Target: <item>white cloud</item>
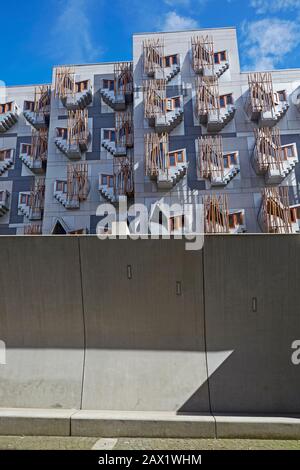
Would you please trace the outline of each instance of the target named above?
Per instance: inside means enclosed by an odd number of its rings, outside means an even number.
[[[251,0],[251,6],[257,10],[255,11],[259,14],[263,14],[267,12],[277,12],[287,10],[297,9],[299,8],[300,10],[300,0]]]
[[[197,21],[191,17],[187,17],[178,15],[175,11],[170,11],[163,17],[163,21],[159,22],[158,26],[160,30],[165,31],[177,31],[189,29],[196,29],[199,27]]]
[[[268,18],[257,21],[248,23],[244,23],[242,30],[243,34],[243,50],[245,55],[244,60],[246,67],[256,70],[263,70],[272,69],[284,62],[285,56],[299,46],[300,42],[300,25],[299,21],[282,20],[275,18]]]
[[[49,45],[50,53],[55,60],[66,63],[78,63],[89,62],[99,60],[99,56],[101,52],[100,48],[95,46],[90,33],[91,29],[90,22],[88,16],[89,0],[67,0],[63,2],[59,2],[60,7],[59,14],[55,19],[55,24],[50,34],[50,40]]]

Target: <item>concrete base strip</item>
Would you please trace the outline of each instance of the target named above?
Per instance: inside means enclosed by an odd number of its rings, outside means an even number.
[[[122,437],[156,437],[165,438],[180,437],[193,438],[200,437],[215,438],[215,422],[213,417],[205,415],[191,414],[181,414],[179,415],[174,412],[147,412],[141,411],[137,412],[131,411],[79,411],[72,416],[71,423],[71,434],[74,436],[108,436],[113,438]]]
[[[57,409],[42,409],[20,408],[0,408],[0,435],[4,435],[49,436],[70,436],[70,430],[71,416],[77,410]]]
[[[197,414],[176,414],[176,412],[163,412],[105,411],[54,409],[0,408],[0,435],[51,436],[70,436],[93,437],[97,436],[102,437],[95,443],[94,448],[98,450],[105,449],[113,449],[119,437],[200,438],[240,438],[283,439],[300,439],[300,416],[272,417],[237,416],[219,415],[213,416]]]
[[[237,438],[282,439],[300,439],[300,416],[286,417],[254,417],[215,415],[217,434],[216,438]]]

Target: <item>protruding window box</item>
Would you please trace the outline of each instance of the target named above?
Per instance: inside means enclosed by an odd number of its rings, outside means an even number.
[[[38,191],[34,191],[27,192],[19,192],[18,209],[19,213],[23,215],[29,220],[33,221],[38,220],[42,220],[43,216],[43,210],[44,206],[43,201],[43,194],[39,195]]]
[[[10,207],[10,195],[9,191],[5,190],[1,190],[0,193],[0,216],[2,216],[8,212]]]
[[[164,72],[164,76],[167,82],[170,82],[180,71],[180,58],[179,54],[172,54],[164,57],[163,60]]]
[[[289,202],[289,188],[286,186],[281,186],[279,187],[268,187],[263,189],[262,194],[262,201],[258,216],[258,221],[262,231],[266,233],[283,234],[287,234],[296,233],[299,229],[296,217],[292,224],[292,217],[293,215],[297,217],[297,214],[293,214]]]
[[[70,160],[77,160],[81,158],[83,153],[85,153],[88,149],[89,144],[90,140],[90,134],[88,126],[88,115],[87,110],[78,110],[76,111],[69,111],[68,116],[68,127],[56,127],[56,133],[55,144],[59,150],[65,154]]]
[[[35,92],[34,101],[24,100],[23,114],[27,121],[37,130],[49,127],[49,123],[51,104],[51,90],[50,86],[42,86],[35,88]]]
[[[233,95],[234,94],[230,93],[219,95],[219,91],[218,80],[215,78],[209,81],[201,77],[197,77],[196,82],[196,107],[195,111],[200,123],[201,124],[206,127],[208,132],[220,132],[234,117],[235,113],[235,109]]]
[[[79,209],[80,207],[80,202],[78,198],[79,197],[68,197],[67,192],[67,181],[65,180],[56,180],[54,184],[54,197],[67,209]]]
[[[92,97],[93,95],[91,81],[89,79],[85,80],[75,81],[74,89],[65,95],[67,96],[62,97],[61,100],[64,106],[69,110],[83,109],[87,107],[92,101]]]
[[[113,174],[109,174],[105,173],[99,175],[99,183],[98,188],[100,195],[106,199],[108,201],[113,203],[116,202],[115,189],[115,179]]]
[[[166,85],[166,79],[161,80],[150,80],[144,81],[143,87],[144,101],[144,117],[148,120],[149,126],[154,127],[156,131],[161,133],[166,132],[171,132],[183,119],[184,112],[183,107],[183,95],[168,97],[166,95],[167,88]]]
[[[17,104],[13,101],[11,102],[4,103],[0,104],[0,133],[3,133],[9,130],[13,125],[17,123],[18,119],[19,110]]]
[[[114,64],[114,78],[108,79],[104,79],[102,88],[100,92],[103,99],[106,104],[116,111],[120,111],[125,110],[127,105],[131,103],[133,99],[133,66],[131,62],[119,62]]]
[[[229,69],[229,55],[227,50],[223,50],[214,53],[214,66],[215,76],[220,77],[225,71]]]
[[[255,129],[256,144],[254,148],[252,160],[254,169],[258,175],[264,175],[267,184],[280,184],[293,169],[298,162],[298,155],[296,143],[281,145],[280,130],[276,127],[271,128],[261,128]]]
[[[45,172],[46,164],[46,159],[40,158],[35,158],[32,153],[33,153],[32,148],[32,144],[26,144],[28,143],[24,144],[21,144],[20,148],[20,152],[19,156],[20,158],[27,168],[29,168],[33,173],[38,174],[42,174]]]
[[[88,177],[88,163],[83,163],[71,164],[69,163],[67,167],[67,180],[63,179],[56,180],[54,183],[54,197],[67,209],[80,209],[80,203],[86,200],[88,196],[90,189],[90,183]]]
[[[102,129],[101,136],[101,144],[104,149],[108,151],[111,155],[115,155],[116,148],[115,141],[115,129],[113,128],[105,128],[107,129]]]
[[[197,175],[198,179],[203,179],[201,178],[209,179],[212,186],[223,186],[227,184],[238,174],[240,170],[239,155],[237,151],[233,152],[223,152],[222,136],[207,136],[199,138],[196,142],[197,166]]]
[[[248,75],[249,91],[245,109],[250,119],[258,124],[259,127],[271,127],[277,124],[279,121],[285,114],[289,107],[286,89],[282,90],[274,91],[272,77],[271,73],[256,73]]]
[[[14,149],[0,149],[0,176],[1,176],[8,170],[12,167],[14,163],[14,159],[15,151]]]

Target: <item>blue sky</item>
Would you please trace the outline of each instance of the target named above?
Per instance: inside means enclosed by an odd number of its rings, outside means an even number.
[[[116,0],[112,1],[98,0],[35,0],[10,2],[1,0],[0,17],[6,19],[0,23],[2,30],[0,79],[8,85],[28,84],[49,82],[51,78],[51,67],[56,64],[96,62],[131,59],[132,54],[131,34],[135,32],[180,30],[198,28],[230,26],[237,26],[241,64],[244,70],[300,67],[300,0]],[[13,21],[5,21],[10,17]]]

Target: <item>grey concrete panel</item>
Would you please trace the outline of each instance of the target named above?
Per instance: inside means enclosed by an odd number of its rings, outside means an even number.
[[[115,240],[100,241],[96,238],[80,238],[86,330],[86,355],[83,394],[83,409],[123,410],[187,411],[209,412],[205,354],[202,279],[202,252],[189,252],[184,250],[184,242],[180,240],[151,240],[147,241]],[[181,282],[181,295],[176,294],[176,282]],[[127,266],[131,266],[132,279],[128,279]]]
[[[300,412],[300,397],[299,392],[300,378],[299,367],[293,365],[291,359],[292,351],[291,346],[293,341],[300,338],[299,291],[300,259],[299,236],[258,235],[254,236],[225,236],[205,237],[205,295],[206,317],[206,336],[209,382],[212,413],[275,414]]]
[[[2,293],[0,300],[0,335],[6,346],[6,364],[0,366],[0,402],[2,407],[67,408],[80,408],[83,367],[83,347],[84,343],[81,286],[77,239],[32,237],[1,237],[2,259],[0,270]]]

